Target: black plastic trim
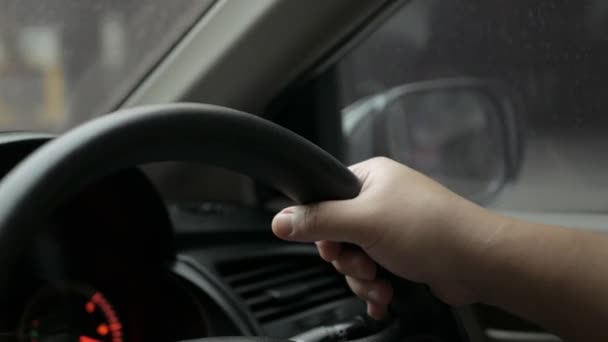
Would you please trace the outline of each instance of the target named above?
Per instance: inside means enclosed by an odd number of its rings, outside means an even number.
[[[232,292],[214,275],[207,268],[203,267],[192,258],[185,255],[178,255],[177,260],[172,267],[173,272],[191,283],[201,290],[213,300],[224,312],[232,321],[243,335],[248,336],[260,335],[262,331],[260,327],[254,319],[241,310],[237,310],[241,304],[235,300]]]

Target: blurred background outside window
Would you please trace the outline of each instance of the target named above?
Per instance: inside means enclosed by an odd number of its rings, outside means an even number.
[[[175,1],[153,0],[43,0],[0,0],[0,130],[23,129],[60,132],[92,117],[113,109],[193,24],[211,4],[212,0],[183,0]]]

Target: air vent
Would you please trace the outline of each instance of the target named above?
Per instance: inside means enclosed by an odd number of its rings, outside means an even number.
[[[255,317],[260,323],[264,324],[329,303],[352,297],[343,277],[336,272],[329,264],[324,262],[318,257],[310,255],[279,255],[275,257],[266,257],[229,262],[219,265],[218,270],[226,281],[248,306]]]

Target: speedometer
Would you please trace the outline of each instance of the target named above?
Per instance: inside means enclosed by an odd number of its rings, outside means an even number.
[[[61,288],[46,288],[37,293],[30,301],[22,318],[20,331],[23,341],[35,342],[54,341],[102,342],[123,342],[123,330],[122,325],[113,307],[102,293],[87,286],[75,285]]]

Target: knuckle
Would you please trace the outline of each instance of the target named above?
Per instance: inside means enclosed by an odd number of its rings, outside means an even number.
[[[359,255],[354,255],[349,266],[354,271],[362,278],[367,279],[368,277],[369,272],[370,268],[367,261],[363,256]]]
[[[355,285],[351,285],[350,287],[354,294],[361,298],[366,299],[367,299],[367,292],[369,291],[365,291],[361,286]]]
[[[367,299],[368,295],[369,289],[358,281],[353,278],[349,276],[347,276],[347,282],[349,286],[353,293],[359,297],[366,299]]]
[[[314,230],[316,225],[317,217],[316,219],[318,209],[316,204],[311,205],[307,205],[298,210],[293,224],[295,230],[299,233],[305,234]]]
[[[340,260],[335,260],[331,262],[336,271],[341,272],[339,273],[344,273],[344,270],[341,264]]]
[[[390,159],[384,156],[377,156],[372,159],[379,163],[384,163],[390,160]]]
[[[302,222],[303,227],[302,227],[304,231],[309,232],[317,230],[319,223],[319,212],[320,212],[319,208],[319,204],[306,205],[304,210]]]
[[[350,252],[346,252],[339,258],[335,261],[334,265],[337,270],[343,273],[348,273],[352,275],[356,275],[361,268],[362,265],[361,258],[358,254]]]
[[[358,253],[353,256],[352,261],[353,267],[357,269],[365,269],[369,268],[369,259],[361,253]]]
[[[389,165],[393,163],[394,163],[394,161],[384,156],[379,156],[371,159],[371,160],[375,165],[380,166],[380,167]]]

